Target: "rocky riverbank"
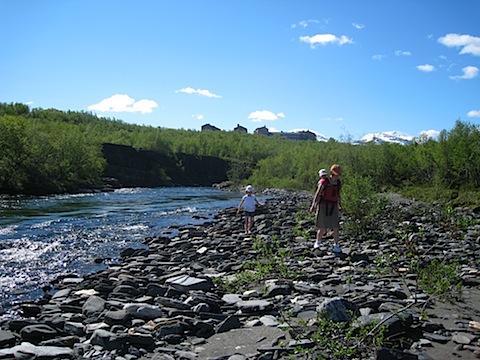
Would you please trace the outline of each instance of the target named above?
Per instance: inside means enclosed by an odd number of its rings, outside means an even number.
[[[453,209],[446,218],[438,208],[394,196],[377,223],[376,230],[359,238],[341,236],[343,253],[337,256],[331,253],[331,237],[327,236],[322,247],[313,250],[314,228],[313,219],[305,215],[312,195],[277,192],[257,214],[253,235],[244,236],[242,219],[233,207],[220,212],[213,221],[200,226],[191,226],[175,229],[175,235],[159,234],[145,240],[149,249],[125,249],[122,254],[122,263],[82,278],[74,276],[59,278],[54,289],[37,302],[20,304],[11,310],[18,315],[2,322],[0,333],[0,359],[217,359],[342,358],[411,359],[474,359],[480,357],[480,229],[479,214]],[[415,263],[429,264],[436,260],[459,269],[462,282],[461,298],[453,304],[431,297],[419,284]],[[329,334],[325,324],[346,324],[358,330],[352,339],[337,329]],[[375,344],[372,340],[380,338],[380,328],[382,344]]]

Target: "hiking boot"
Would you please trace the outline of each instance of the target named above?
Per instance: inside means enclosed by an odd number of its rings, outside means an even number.
[[[313,247],[315,248],[313,249],[316,249],[320,247],[320,242],[317,240],[316,240]]]
[[[339,245],[338,244],[334,244],[333,248],[333,252],[336,253],[341,253],[342,251]]]

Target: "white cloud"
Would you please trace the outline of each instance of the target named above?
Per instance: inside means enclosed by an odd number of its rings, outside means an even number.
[[[302,20],[297,23],[292,24],[291,27],[292,29],[299,28],[306,28],[312,25],[316,25],[321,24],[319,25],[323,28],[326,24],[327,25],[329,21],[326,19],[322,19],[321,21],[316,19],[310,19],[306,20]]]
[[[462,47],[460,54],[470,54],[476,56],[480,56],[480,37],[477,37],[469,35],[461,35],[453,33],[450,33],[438,39],[438,42],[448,47]]]
[[[411,52],[407,51],[397,50],[396,52],[395,50],[395,55],[398,56],[410,56],[412,55]]]
[[[352,26],[359,30],[363,29],[365,26],[363,24],[357,23],[352,23]]]
[[[263,111],[256,111],[249,114],[248,119],[250,119],[254,122],[269,121],[274,121],[279,119],[277,118],[285,118],[285,115],[282,113],[274,114],[273,112],[265,110],[261,110]]]
[[[372,60],[382,61],[385,57],[386,59],[386,55],[377,54],[372,56]]]
[[[338,117],[334,118],[330,117],[326,117],[321,120],[326,121],[335,121],[339,122],[340,121],[344,121],[344,118],[342,117]]]
[[[318,24],[319,22],[318,20],[314,19],[311,19],[307,20],[303,20],[299,22],[299,26],[303,27],[304,28],[308,27],[311,24]]]
[[[480,117],[480,110],[472,110],[468,112],[467,115],[469,117]]]
[[[427,64],[423,64],[425,65],[418,65],[416,68],[420,71],[429,73],[435,71],[435,67],[433,65]]]
[[[420,132],[420,137],[423,137],[435,139],[439,137],[440,133],[440,131],[434,130],[425,130]]]
[[[340,38],[335,35],[331,34],[319,34],[312,36],[302,36],[299,38],[301,42],[309,43],[311,48],[314,48],[318,45],[322,45],[324,46],[328,44],[337,44],[341,46],[345,44],[352,44],[353,40],[343,35]]]
[[[207,97],[214,98],[221,98],[221,96],[212,93],[208,90],[198,89],[194,89],[190,87],[189,87],[182,89],[174,91],[177,93],[196,94]]]
[[[192,117],[198,120],[203,120],[204,118],[205,117],[201,114],[196,114],[192,115]]]
[[[138,112],[143,114],[148,113],[152,113],[153,109],[159,106],[154,100],[148,100],[144,99],[137,101],[125,94],[116,94],[101,101],[97,104],[92,105],[88,106],[88,110],[94,111],[107,112]]]
[[[451,79],[472,79],[478,76],[480,72],[480,69],[474,66],[467,66],[462,69],[463,73],[463,75],[459,76],[450,76]]]

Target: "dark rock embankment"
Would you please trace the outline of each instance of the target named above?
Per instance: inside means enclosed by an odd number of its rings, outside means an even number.
[[[307,210],[311,195],[280,192],[257,214],[253,236],[243,235],[243,221],[234,208],[223,210],[213,221],[200,226],[183,227],[172,237],[160,235],[145,239],[148,249],[124,249],[122,263],[83,278],[71,277],[58,279],[57,291],[34,303],[21,304],[16,309],[21,316],[4,322],[0,331],[0,358],[59,359],[223,359],[336,358],[331,349],[319,346],[310,336],[317,326],[316,316],[319,311],[334,321],[355,322],[363,324],[382,322],[386,329],[386,342],[381,349],[364,349],[362,358],[395,359],[473,359],[479,356],[480,286],[479,263],[480,227],[478,215],[460,211],[457,218],[444,219],[435,208],[394,197],[378,223],[376,231],[359,238],[342,238],[343,253],[338,257],[331,253],[331,237],[327,236],[322,247],[313,250],[314,228],[311,218],[297,219],[297,212]],[[418,286],[411,258],[412,251],[421,255],[421,260],[439,259],[458,263],[463,281],[463,298],[454,304],[435,301]],[[259,252],[253,244],[258,242],[286,250],[281,263],[299,276],[288,280],[273,271],[268,278],[232,294],[219,285],[219,279],[232,279],[242,273],[242,264],[257,261]],[[310,350],[296,353],[299,344]],[[338,342],[348,341],[339,337]]]
[[[103,147],[103,154],[106,160],[106,168],[104,174],[104,179],[107,185],[114,187],[149,187],[172,186],[208,186],[226,181],[229,163],[221,158],[206,156],[199,156],[180,153],[167,155],[155,151],[145,150],[137,150],[129,146],[105,143]]]

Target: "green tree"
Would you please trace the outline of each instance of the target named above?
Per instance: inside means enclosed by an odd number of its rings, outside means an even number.
[[[28,167],[25,165],[29,158],[30,154],[29,140],[26,133],[26,129],[27,123],[25,119],[21,117],[8,115],[2,115],[0,119],[0,191],[3,193],[15,193],[21,191],[28,180]]]

